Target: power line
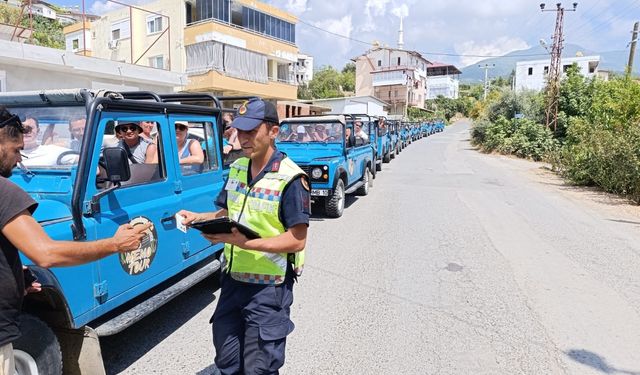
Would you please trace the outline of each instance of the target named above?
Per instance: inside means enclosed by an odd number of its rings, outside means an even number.
[[[514,55],[494,55],[472,54],[463,54],[442,52],[430,51],[425,51],[413,50],[423,55],[447,56],[450,57],[460,57],[483,58],[515,59],[525,57],[548,57],[549,53],[512,54]],[[298,22],[312,28],[326,33],[335,36],[372,47],[375,45],[372,43],[368,42],[348,36],[330,31],[324,28],[319,27],[312,24],[299,18]],[[624,51],[623,49],[616,52]]]
[[[520,54],[507,56],[497,55],[490,55],[468,54],[460,54],[443,52],[425,51],[418,51],[414,51],[424,55],[435,55],[457,57],[464,57],[487,58],[509,58],[528,57],[532,57],[547,56],[547,53],[533,54]],[[374,44],[369,42],[364,41],[348,36],[333,32],[323,28],[314,25],[301,19],[298,19],[298,22],[305,25],[310,27],[338,37],[352,41],[370,46],[374,46]]]

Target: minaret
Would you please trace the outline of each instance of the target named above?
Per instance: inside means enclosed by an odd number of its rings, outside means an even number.
[[[400,16],[400,25],[398,43],[398,49],[402,50],[404,46],[403,35],[403,18],[404,17]]]

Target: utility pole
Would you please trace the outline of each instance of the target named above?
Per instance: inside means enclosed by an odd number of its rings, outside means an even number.
[[[548,76],[547,95],[546,122],[546,126],[549,128],[553,127],[555,133],[557,129],[558,111],[559,103],[561,72],[561,56],[563,48],[563,24],[565,11],[575,11],[577,7],[578,3],[574,1],[572,9],[565,9],[560,2],[556,4],[556,9],[551,9],[545,10],[545,3],[540,3],[540,8],[542,12],[556,12],[556,19],[555,30],[553,38],[553,44],[551,52],[551,62]]]
[[[494,68],[496,64],[485,64],[483,65],[478,65],[479,68],[484,69],[485,73],[484,76],[484,91],[483,100],[486,100],[488,92],[489,87],[488,74],[488,70]]]
[[[639,27],[639,22],[635,22],[632,37],[630,44],[631,45],[626,74],[629,76],[632,74],[633,68],[634,58],[636,47],[638,35]]]

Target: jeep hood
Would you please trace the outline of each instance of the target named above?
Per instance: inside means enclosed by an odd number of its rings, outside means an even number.
[[[328,145],[322,144],[314,145],[304,144],[306,145],[292,144],[279,144],[278,149],[286,154],[290,158],[297,163],[311,163],[319,159],[325,159],[343,156],[343,150],[341,145]]]

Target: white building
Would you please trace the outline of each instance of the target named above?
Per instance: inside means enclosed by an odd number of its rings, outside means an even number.
[[[439,96],[441,96],[452,99],[457,99],[459,96],[459,81],[458,77],[461,72],[453,65],[435,62],[433,62],[427,66],[426,100],[435,99]]]
[[[545,60],[523,61],[517,62],[515,76],[515,86],[517,91],[530,90],[541,91],[546,87],[547,81],[547,76],[549,72],[550,60],[546,59]],[[561,63],[563,75],[572,64],[576,63],[578,66],[582,75],[589,78],[593,77],[598,75],[598,69],[600,61],[600,56],[579,56],[575,57],[562,58]]]
[[[186,78],[183,74],[141,66],[111,61],[103,59],[81,56],[62,50],[14,42],[0,40],[0,91],[18,91],[52,89],[65,89],[76,88],[101,89],[124,91],[146,90],[162,93],[173,92],[175,87],[183,86],[186,82]]]
[[[313,79],[314,58],[312,56],[304,54],[298,54],[298,59],[296,63],[291,63],[291,68],[296,84],[300,85],[307,84]]]
[[[57,14],[55,10],[47,3],[40,1],[33,1],[30,7],[30,13],[34,15],[39,15],[46,18],[53,20],[57,20]]]
[[[357,96],[353,97],[333,98],[312,100],[311,103],[315,105],[331,108],[331,113],[336,114],[367,114],[371,116],[387,116],[388,112],[389,104],[372,96]]]

